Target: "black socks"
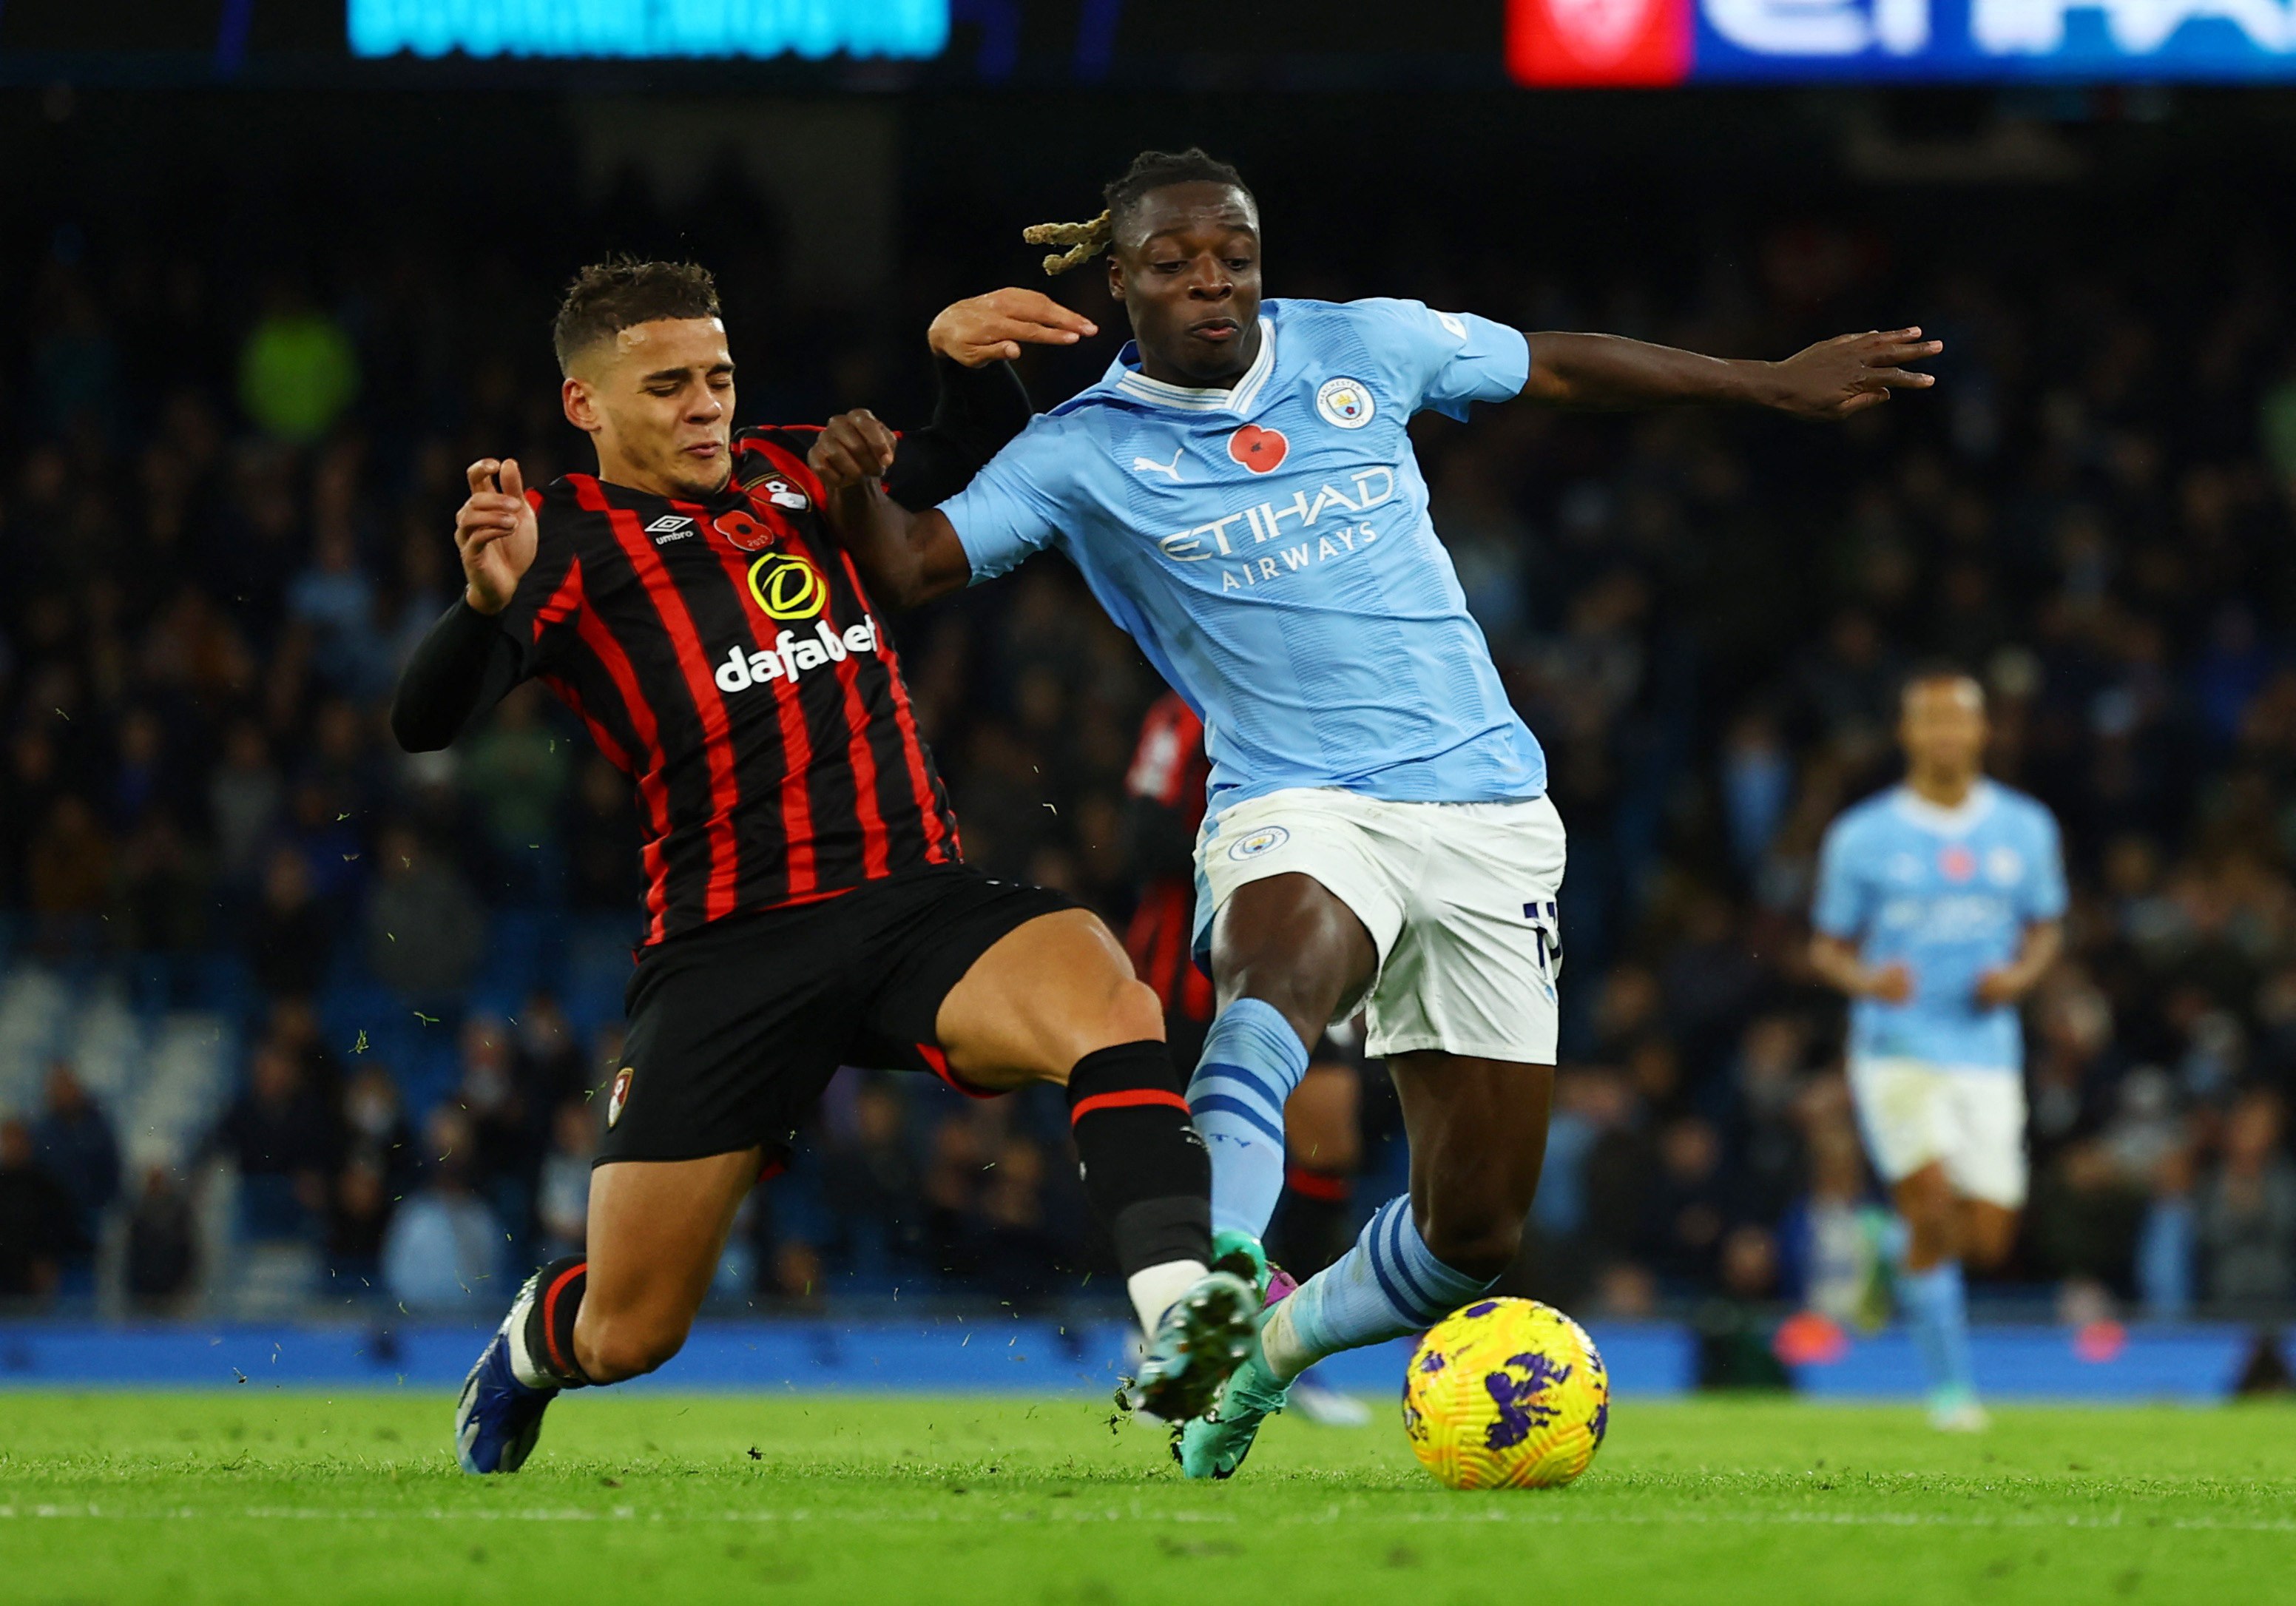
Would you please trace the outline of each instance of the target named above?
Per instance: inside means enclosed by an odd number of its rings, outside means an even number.
[[[1110,1233],[1125,1275],[1176,1260],[1210,1260],[1210,1158],[1193,1123],[1166,1044],[1144,1040],[1095,1051],[1076,1063],[1068,1085],[1071,1120],[1087,1197]]]
[[[570,1255],[546,1265],[537,1275],[537,1293],[526,1320],[523,1344],[530,1364],[559,1387],[569,1388],[591,1385],[575,1356],[574,1327],[586,1282],[586,1258]]]

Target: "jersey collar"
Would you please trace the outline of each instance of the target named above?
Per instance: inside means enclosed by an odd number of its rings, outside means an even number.
[[[1988,779],[1980,776],[1961,805],[1948,809],[1922,798],[1908,786],[1899,785],[1895,799],[1896,807],[1911,822],[1939,835],[1952,837],[1964,836],[1991,813],[1997,801],[1997,789]]]
[[[1274,320],[1263,313],[1259,319],[1259,349],[1251,365],[1233,389],[1181,387],[1152,379],[1138,371],[1139,355],[1136,342],[1128,341],[1103,381],[1122,395],[1178,410],[1204,413],[1226,411],[1241,415],[1249,414],[1275,365],[1276,332]]]

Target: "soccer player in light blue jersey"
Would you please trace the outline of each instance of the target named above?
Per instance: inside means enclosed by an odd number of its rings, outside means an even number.
[[[1262,300],[1258,203],[1234,169],[1195,151],[1145,153],[1105,192],[1109,209],[1090,224],[1045,225],[1029,238],[1071,248],[1046,265],[1055,272],[1110,250],[1109,283],[1135,333],[1100,383],[1032,422],[957,498],[914,515],[881,495],[894,438],[866,414],[833,420],[813,455],[844,540],[879,594],[910,602],[1002,574],[1046,547],[1068,554],[1103,606],[1205,721],[1211,774],[1197,855],[1197,947],[1209,957],[1219,1008],[1189,1094],[1214,1160],[1213,1225],[1252,1259],[1283,1181],[1283,1110],[1326,1024],[1365,1012],[1370,1053],[1389,1061],[1412,1143],[1411,1191],[1380,1208],[1349,1253],[1267,1309],[1256,1348],[1220,1396],[1217,1422],[1189,1429],[1180,1450],[1190,1476],[1229,1476],[1297,1373],[1324,1355],[1420,1330],[1486,1291],[1515,1254],[1541,1168],[1554,1057],[1564,841],[1538,744],[1510,705],[1436,531],[1406,426],[1414,414],[1521,397],[1562,408],[1734,401],[1821,419],[1848,416],[1931,378],[1899,366],[1939,349],[1914,329],[1841,337],[1779,363],[1724,361],[1603,335],[1537,334],[1406,300]]]
[[[1898,1288],[1926,1373],[1931,1422],[1943,1430],[1981,1430],[1987,1424],[1972,1372],[1962,1274],[1964,1259],[1988,1267],[2007,1256],[2027,1188],[2021,1029],[2017,1006],[2059,955],[2066,895],[2057,823],[2042,804],[1982,776],[1987,724],[1981,688],[1965,674],[1939,672],[1915,676],[1904,691],[1899,733],[1907,765],[1905,783],[1849,809],[1827,832],[1814,910],[1813,963],[1823,978],[1853,999],[1849,1060],[1851,1091],[1870,1155],[1893,1195],[1906,1228]]]

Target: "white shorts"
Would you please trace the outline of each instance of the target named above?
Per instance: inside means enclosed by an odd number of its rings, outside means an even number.
[[[2024,1143],[2026,1103],[2021,1075],[2000,1069],[1947,1067],[1905,1058],[1852,1058],[1849,1069],[1851,1093],[1869,1154],[1885,1181],[1892,1185],[1932,1162],[1939,1163],[1956,1194],[2011,1209],[2021,1209],[2026,1200],[2028,1171]]]
[[[1565,832],[1549,799],[1472,803],[1389,802],[1334,789],[1286,789],[1232,806],[1205,821],[1196,846],[1200,930],[1240,886],[1270,876],[1301,873],[1322,883],[1364,922],[1377,947],[1380,967],[1365,994],[1342,1000],[1334,1020],[1366,1012],[1366,1053],[1374,1057],[1427,1050],[1533,1064],[1554,1063],[1558,1025],[1556,984],[1562,956],[1556,901],[1565,865]]]

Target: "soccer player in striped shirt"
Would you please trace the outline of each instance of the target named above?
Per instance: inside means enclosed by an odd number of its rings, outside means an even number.
[[[1209,1163],[1167,1048],[1157,1001],[1100,920],[1054,891],[993,880],[964,864],[945,790],[918,732],[891,635],[855,567],[821,529],[808,430],[731,430],[735,374],[710,277],[693,265],[618,262],[586,269],[573,283],[554,330],[567,418],[593,438],[600,467],[526,494],[515,462],[474,463],[455,533],[467,586],[408,664],[392,715],[409,750],[441,748],[519,679],[540,678],[584,719],[602,752],[634,780],[645,827],[646,931],[627,994],[630,1028],[606,1102],[584,1255],[552,1263],[529,1281],[468,1379],[455,1413],[457,1458],[470,1472],[511,1471],[526,1460],[555,1393],[652,1372],[682,1347],[743,1194],[784,1162],[794,1131],[840,1064],[916,1069],[980,1096],[1038,1080],[1065,1085],[1089,1199],[1111,1233],[1149,1344],[1133,1403],[1170,1421],[1199,1413],[1245,1348],[1259,1292],[1233,1274],[1210,1271]],[[923,505],[953,492],[1028,418],[1027,397],[1004,362],[1024,341],[1072,341],[1092,326],[1036,292],[1011,291],[950,307],[932,326],[944,400],[933,426],[911,439],[892,493]]]

